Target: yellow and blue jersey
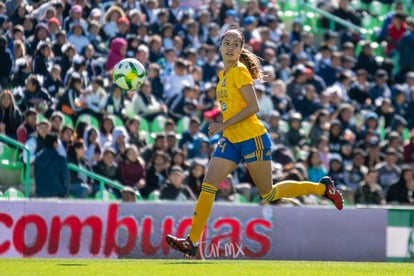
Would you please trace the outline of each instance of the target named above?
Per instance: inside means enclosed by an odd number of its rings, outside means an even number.
[[[225,121],[232,117],[246,107],[247,103],[243,97],[239,89],[244,86],[249,85],[253,85],[253,78],[245,65],[238,61],[233,67],[229,69],[227,73],[224,76],[224,71],[219,71],[219,80],[216,91],[217,97],[223,117],[224,122]],[[248,140],[249,139],[263,135],[266,131],[265,126],[261,123],[256,114],[254,114],[244,120],[230,126],[223,131],[223,136],[227,138],[230,142],[235,143]]]

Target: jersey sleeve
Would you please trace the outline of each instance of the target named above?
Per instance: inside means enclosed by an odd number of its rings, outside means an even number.
[[[238,68],[237,66],[237,71],[234,75],[234,82],[236,86],[238,89],[244,86],[253,84],[253,79],[250,73],[246,67],[244,66],[239,66]]]

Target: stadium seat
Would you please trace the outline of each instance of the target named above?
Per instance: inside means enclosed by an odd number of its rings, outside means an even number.
[[[371,11],[380,17],[381,16],[385,16],[391,9],[390,5],[389,4],[385,4],[379,1],[372,1],[369,6],[370,11]]]
[[[72,118],[68,115],[67,114],[63,114],[64,118],[63,122],[63,126],[69,126],[73,128],[74,126]]]
[[[118,200],[115,195],[110,192],[106,190],[104,190],[103,193],[103,200],[106,201],[118,201]],[[95,194],[95,199],[102,200],[102,193],[103,192],[99,191]]]
[[[176,130],[177,134],[181,134],[186,130],[188,129],[190,121],[190,118],[186,116],[186,117],[181,118],[177,123]]]
[[[110,117],[111,117],[115,127],[121,126],[124,127],[124,123],[122,119],[119,117],[115,115],[111,115]]]
[[[2,196],[3,198],[12,199],[24,199],[25,197],[23,193],[15,188],[11,187],[12,188],[7,189]]]
[[[159,133],[164,131],[164,126],[166,121],[166,117],[161,115],[154,118],[154,120],[150,123],[150,127],[151,133]]]
[[[0,173],[1,185],[5,187],[15,186],[20,184],[20,173],[23,167],[23,162],[18,160],[18,153],[19,153],[18,149],[11,148],[11,147],[3,143],[0,143]]]
[[[242,195],[238,193],[236,193],[235,200],[235,202],[242,203],[248,203],[247,199]]]
[[[99,122],[97,118],[92,115],[88,114],[83,114],[79,116],[76,122],[76,126],[75,127],[80,123],[78,122],[84,122],[88,123],[89,126],[94,127],[98,129],[99,129]]]
[[[157,190],[156,190],[152,192],[151,192],[148,197],[148,200],[151,201],[159,200],[160,194],[161,193]]]
[[[37,121],[38,122],[39,122],[46,119],[46,118],[43,114],[39,113],[37,113],[37,119],[36,117]]]
[[[138,130],[143,131],[151,132],[150,131],[150,129],[149,122],[145,119],[141,117],[140,120],[140,129]]]

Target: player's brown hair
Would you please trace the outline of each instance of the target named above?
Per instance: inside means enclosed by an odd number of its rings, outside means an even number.
[[[241,44],[242,49],[240,54],[239,61],[245,65],[250,73],[253,79],[261,79],[262,77],[262,73],[260,69],[260,58],[249,50],[244,47],[243,48],[244,44],[245,41],[243,33],[238,29],[234,28],[231,28],[226,31],[223,34],[221,38],[220,44],[224,37],[228,34],[235,34],[238,38],[239,36],[242,46]]]

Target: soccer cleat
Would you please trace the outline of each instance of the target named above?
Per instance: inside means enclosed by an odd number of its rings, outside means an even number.
[[[174,249],[183,253],[185,257],[190,258],[195,257],[198,247],[193,245],[193,244],[188,236],[186,239],[182,238],[178,238],[171,235],[166,235],[166,240],[169,246]]]
[[[320,178],[320,183],[325,185],[326,186],[326,190],[324,196],[332,201],[338,210],[342,210],[343,208],[343,197],[341,192],[336,188],[335,183],[335,182],[332,177],[328,176],[327,176]]]

